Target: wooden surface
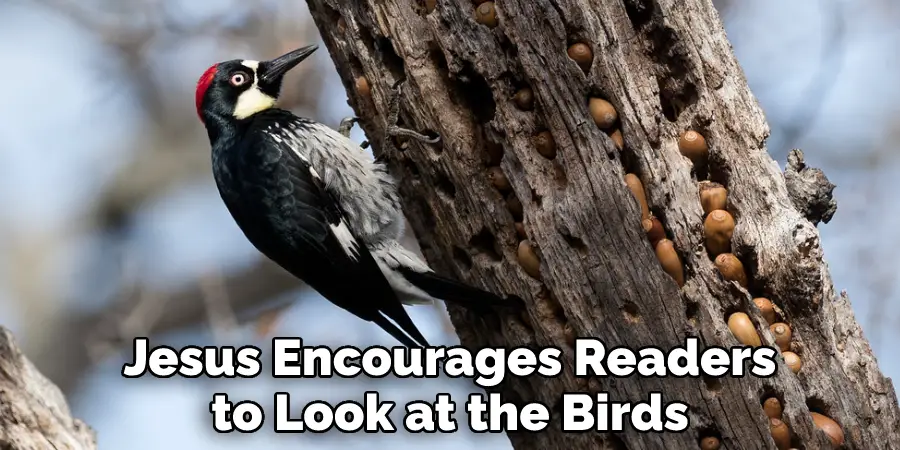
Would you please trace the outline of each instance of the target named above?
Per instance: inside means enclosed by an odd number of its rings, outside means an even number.
[[[475,21],[471,0],[437,0],[437,8],[428,13],[424,0],[307,0],[363,127],[380,152],[390,86],[399,78],[407,78],[400,115],[403,126],[440,133],[440,144],[401,143],[384,155],[400,182],[405,209],[428,261],[436,270],[499,293],[520,296],[528,305],[527,319],[508,314],[479,317],[458,308],[449,308],[461,342],[468,346],[557,346],[565,349],[568,364],[562,377],[513,379],[499,387],[508,400],[553,404],[556,421],[561,393],[608,391],[615,401],[646,401],[649,392],[663,391],[665,402],[679,400],[689,404],[691,425],[687,433],[561,434],[557,421],[543,434],[509,434],[518,450],[562,448],[695,449],[704,434],[720,435],[725,449],[775,449],[760,401],[770,394],[782,397],[795,448],[828,448],[828,439],[814,428],[809,407],[833,417],[844,429],[846,449],[900,449],[900,415],[893,385],[881,374],[844,293],[835,293],[814,223],[828,220],[835,209],[826,177],[805,167],[797,152],[786,178],[765,148],[769,128],[736,60],[710,0],[500,0],[496,6],[499,25],[493,29]],[[782,365],[774,378],[576,379],[572,374],[569,335],[601,337],[607,345],[673,347],[696,335],[706,347],[738,345],[726,324],[727,315],[738,310],[749,313],[767,346],[775,342],[751,298],[772,298],[794,330],[792,348],[804,361],[798,376]],[[707,179],[724,184],[729,193],[727,209],[737,221],[731,248],[748,269],[750,291],[722,278],[705,249],[698,181]],[[636,173],[643,182],[652,212],[660,219],[684,262],[686,284],[680,289],[662,269],[640,225],[640,210],[623,181],[625,172]],[[517,262],[518,239],[505,196],[493,187],[487,168],[498,162],[524,209],[524,228],[540,259],[540,281],[528,275]],[[620,152],[588,114],[588,96],[607,98],[617,109],[626,146]],[[701,132],[711,147],[708,163],[695,166],[678,151],[678,136],[689,128]],[[594,52],[591,66],[585,72],[565,52],[573,42],[586,42]],[[557,155],[551,160],[536,152],[533,136],[546,129],[554,137]],[[517,90],[527,86],[535,93],[534,111],[521,111],[511,99]],[[372,96],[361,95],[355,84],[360,75],[368,78]]]
[[[91,450],[96,449],[96,440],[93,431],[81,421],[72,417],[67,404],[60,390],[42,375],[24,356],[18,348],[10,332],[0,325],[0,449],[7,450]]]

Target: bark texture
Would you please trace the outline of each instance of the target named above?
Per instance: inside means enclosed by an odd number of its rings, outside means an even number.
[[[427,259],[436,270],[499,293],[521,297],[529,307],[524,317],[503,313],[481,317],[453,307],[449,311],[464,346],[555,346],[565,349],[567,366],[560,378],[510,379],[499,388],[507,400],[553,404],[554,421],[545,433],[509,435],[517,450],[563,448],[696,449],[702,436],[719,436],[725,449],[775,449],[761,401],[772,394],[782,399],[793,448],[829,448],[828,438],[813,425],[809,411],[819,411],[840,423],[845,435],[844,449],[900,449],[900,413],[891,380],[883,376],[852,312],[846,293],[835,293],[814,222],[828,221],[835,208],[827,178],[805,165],[796,151],[785,174],[765,151],[769,128],[734,56],[717,13],[710,0],[498,0],[495,5],[497,27],[477,22],[473,0],[307,0],[363,127],[400,181],[406,211]],[[703,346],[738,346],[725,321],[732,312],[743,311],[750,315],[765,345],[776,346],[770,329],[751,299],[771,298],[793,330],[792,350],[801,356],[804,368],[796,375],[779,359],[779,372],[771,378],[575,378],[571,364],[573,336],[597,336],[609,346],[673,348],[695,335]],[[558,421],[561,394],[606,391],[614,401],[646,401],[650,392],[664,392],[664,401],[684,400],[690,407],[690,431],[683,433],[561,433]],[[723,278],[705,249],[698,181],[717,181],[729,190],[727,209],[737,222],[730,248],[744,264],[750,281],[747,288]],[[660,220],[683,261],[686,283],[680,288],[663,270],[642,228],[640,209],[622,179],[628,171],[642,180],[652,213]],[[400,116],[403,126],[439,133],[443,141],[434,145],[402,140],[389,145],[382,139],[392,84],[406,78]],[[589,96],[606,98],[617,110],[624,141],[622,150],[593,122],[587,105]],[[710,147],[708,161],[696,166],[678,150],[679,135],[689,128],[702,133]],[[540,259],[539,275],[533,278],[518,262],[517,221]],[[594,55],[583,68],[566,54],[574,42],[587,43]],[[513,94],[528,86],[534,93],[533,109],[517,107]],[[500,192],[492,181],[497,174],[496,165],[510,182],[511,193]],[[539,136],[548,131],[554,143],[551,153]]]
[[[72,417],[67,404],[60,390],[42,375],[19,350],[11,334],[0,326],[0,450],[96,450],[96,439],[93,431],[81,421]]]

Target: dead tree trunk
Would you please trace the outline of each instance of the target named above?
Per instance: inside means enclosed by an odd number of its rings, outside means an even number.
[[[853,316],[847,295],[835,293],[814,223],[829,219],[834,209],[830,185],[821,173],[803,166],[802,154],[795,152],[785,174],[766,152],[767,124],[735,58],[710,0],[501,0],[476,7],[473,0],[307,0],[365,131],[401,182],[405,208],[427,258],[435,269],[492,291],[519,296],[529,305],[525,316],[479,317],[453,307],[450,311],[462,343],[468,346],[554,345],[566,349],[569,366],[558,379],[511,379],[499,389],[507,399],[556,405],[564,391],[607,391],[614,401],[646,401],[649,392],[663,391],[665,401],[682,400],[690,406],[691,429],[685,433],[562,433],[557,423],[540,434],[510,434],[515,449],[585,448],[696,449],[700,438],[717,435],[727,449],[775,449],[761,401],[775,395],[784,405],[783,421],[791,428],[791,448],[828,449],[829,439],[813,425],[811,410],[833,418],[843,428],[846,449],[900,449],[900,412],[892,383],[880,373],[873,354]],[[802,358],[803,368],[795,375],[779,357],[779,371],[773,378],[574,378],[571,368],[572,336],[600,336],[608,346],[675,348],[693,335],[705,346],[738,346],[725,321],[734,312],[748,313],[765,345],[776,345],[768,324],[752,299],[768,297],[780,308],[777,319],[793,328],[792,350]],[[698,183],[707,179],[727,187],[727,211],[737,220],[729,249],[743,264],[749,282],[726,281],[707,251]],[[663,269],[642,227],[642,212],[623,180],[625,173],[635,173],[644,185],[650,209],[683,262],[684,284],[680,287]],[[390,150],[380,144],[391,84],[406,77],[400,120],[409,128],[438,132],[444,139],[437,145],[401,141]],[[708,158],[693,163],[679,151],[679,136],[686,130],[698,130],[709,144]],[[606,98],[617,110],[617,124],[604,132],[591,117],[588,97]],[[525,269],[517,260],[523,235],[539,257],[539,269]],[[588,45],[591,55],[580,65],[566,51],[575,42]],[[532,101],[514,95],[525,87],[533,93]]]
[[[0,449],[9,450],[38,450],[49,449],[90,450],[96,449],[96,440],[92,429],[79,420],[72,417],[67,404],[60,390],[42,375],[19,350],[11,334],[0,325]]]

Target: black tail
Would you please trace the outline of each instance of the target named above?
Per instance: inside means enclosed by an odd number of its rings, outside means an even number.
[[[403,267],[397,269],[401,275],[411,283],[431,296],[449,302],[456,303],[474,309],[482,309],[486,307],[503,307],[521,309],[525,306],[521,300],[515,297],[506,299],[500,297],[492,293],[440,276],[433,272],[419,272]]]

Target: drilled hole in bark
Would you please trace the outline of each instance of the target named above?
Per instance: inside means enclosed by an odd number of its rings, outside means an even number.
[[[459,264],[464,267],[465,270],[470,270],[473,265],[471,258],[465,250],[457,246],[454,246],[452,252],[455,261]]]
[[[639,29],[651,20],[654,10],[655,2],[651,0],[625,0],[624,4],[627,15],[635,30]]]
[[[698,434],[699,436],[698,443],[703,449],[704,440],[711,439],[715,439],[721,443],[721,433],[716,429],[712,427],[704,427],[699,430]]]
[[[577,252],[583,254],[587,252],[587,247],[583,240],[578,237],[574,236],[567,232],[561,231],[560,230],[560,234],[569,246]]]
[[[437,0],[415,0],[415,9],[417,13],[421,16],[426,16],[432,12],[436,8]]]
[[[471,238],[469,242],[470,247],[476,250],[479,254],[483,254],[493,261],[501,261],[502,259],[495,236],[486,228],[482,228],[482,230],[476,235]]]
[[[447,175],[442,172],[437,172],[435,178],[435,184],[437,188],[439,193],[451,200],[455,199],[456,192],[456,188],[454,184]]]
[[[504,153],[504,149],[503,146],[484,137],[483,140],[484,150],[484,161],[486,166],[497,166],[501,164]]]
[[[696,327],[699,323],[700,319],[699,314],[699,303],[695,302],[687,302],[685,309],[685,314],[689,321]]]
[[[323,9],[325,14],[328,19],[329,23],[333,24],[342,34],[346,28],[346,23],[338,11],[326,4],[325,4]]]
[[[714,377],[708,375],[704,375],[703,380],[707,390],[711,393],[719,393],[722,389],[722,384],[720,378]]]
[[[426,200],[419,196],[415,196],[415,200],[414,203],[418,210],[417,216],[422,218],[423,226],[425,230],[433,230],[436,226],[436,221],[432,211]],[[422,239],[422,242],[427,242],[427,239]]]
[[[376,55],[380,55],[381,63],[391,74],[396,81],[405,77],[404,72],[404,61],[395,51],[392,43],[390,39],[386,37],[381,37],[374,41]]]
[[[831,408],[827,405],[825,401],[817,397],[810,397],[806,399],[806,404],[810,412],[814,412],[830,417],[831,412]]]
[[[533,188],[530,189],[531,198],[532,202],[537,206],[540,207],[542,204],[542,196],[538,194],[536,190]]]
[[[757,280],[758,266],[758,257],[754,247],[747,245],[740,245],[734,249],[734,253],[739,259],[743,265],[747,276],[748,284],[747,290],[750,292],[756,292],[761,290],[760,287],[764,284]],[[739,223],[739,215],[733,212],[732,214],[736,222]]]
[[[510,192],[506,198],[506,204],[508,210],[512,216],[514,221],[519,222],[523,221],[523,212],[524,214],[523,206],[521,202],[514,191]]]
[[[608,444],[611,449],[616,450],[627,450],[627,447],[625,443],[618,435],[614,434],[608,434]]]
[[[484,78],[474,70],[470,63],[466,61],[462,69],[455,76],[456,85],[452,92],[462,95],[460,99],[462,105],[471,110],[477,122],[482,123],[487,123],[493,119],[496,111],[496,106],[490,86]]]
[[[626,321],[633,323],[637,323],[641,321],[641,316],[640,311],[638,305],[632,302],[626,302],[622,305],[621,310]]]

